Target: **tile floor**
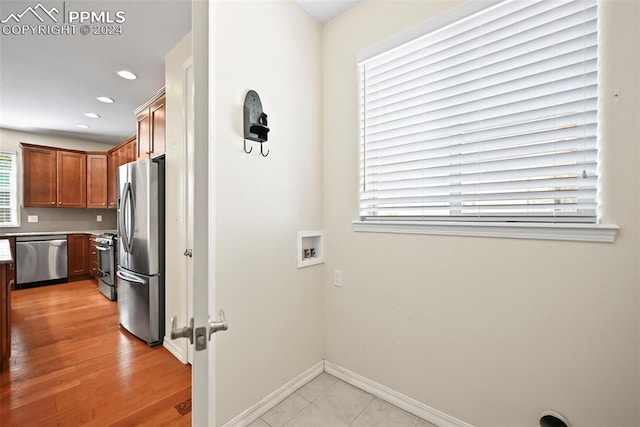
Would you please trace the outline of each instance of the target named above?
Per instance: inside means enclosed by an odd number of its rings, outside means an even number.
[[[247,427],[340,427],[344,426],[375,427],[437,427],[338,379],[326,373],[322,373]]]

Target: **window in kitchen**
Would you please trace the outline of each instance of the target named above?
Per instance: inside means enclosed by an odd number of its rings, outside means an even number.
[[[359,224],[415,222],[478,223],[596,223],[598,183],[598,4],[596,0],[504,1],[435,29],[419,37],[361,60],[358,65],[360,89],[360,219]]]
[[[17,176],[16,153],[10,152],[0,151],[0,226],[7,227],[16,227],[19,225],[18,216],[17,188]]]

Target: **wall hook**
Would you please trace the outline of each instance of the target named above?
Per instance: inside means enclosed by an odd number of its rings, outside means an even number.
[[[270,150],[267,150],[266,155],[263,151],[263,145],[261,142],[260,147],[260,153],[263,157],[267,157],[269,154]]]
[[[250,154],[251,153],[253,148],[251,147],[247,152],[246,145],[247,141],[248,140],[244,139],[244,148],[243,148],[245,153],[248,154]]]

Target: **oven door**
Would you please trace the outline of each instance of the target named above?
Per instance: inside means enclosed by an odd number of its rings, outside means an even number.
[[[115,267],[114,246],[102,245],[97,244],[96,248],[98,251],[98,279],[104,282],[110,286],[115,286]]]

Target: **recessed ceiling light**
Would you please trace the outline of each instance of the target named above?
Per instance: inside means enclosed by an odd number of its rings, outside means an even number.
[[[129,71],[125,70],[120,70],[122,71],[118,71],[117,74],[124,79],[133,80],[137,79],[137,75]]]
[[[80,124],[76,124],[76,127],[86,129],[90,127],[88,125]]]
[[[85,116],[90,118],[94,118],[95,119],[100,118],[100,115],[90,112],[86,112],[88,113],[84,113]]]
[[[103,96],[99,96],[95,98],[97,99],[97,100],[104,103],[113,103],[114,101],[114,100],[108,97]]]

